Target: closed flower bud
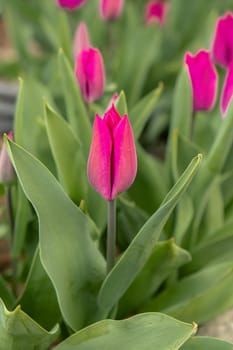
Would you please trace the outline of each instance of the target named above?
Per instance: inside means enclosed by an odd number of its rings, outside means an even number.
[[[85,3],[86,0],[57,0],[57,4],[61,7],[69,10],[74,10],[78,8]]]
[[[74,36],[73,49],[74,59],[82,50],[86,50],[91,46],[90,42],[88,29],[85,23],[86,22],[81,22],[77,28]]]
[[[190,78],[192,84],[193,98],[193,111],[207,111],[212,109],[214,105],[216,98],[217,87],[218,79],[216,70],[211,60],[209,51],[201,50],[195,55],[192,55],[186,52],[185,58],[185,62],[187,66]]]
[[[113,105],[105,114],[103,119],[96,115],[93,128],[93,134],[87,169],[89,182],[105,199],[109,201],[114,199],[119,193],[123,192],[129,188],[135,179],[137,168],[137,159],[133,133],[127,114],[121,118]]]
[[[233,60],[233,17],[232,13],[228,12],[225,16],[226,17],[220,17],[217,22],[214,38],[213,43],[212,53],[215,64],[216,63],[226,68],[229,67],[230,64]]]
[[[150,1],[146,4],[145,15],[145,20],[146,24],[150,24],[151,23],[156,22],[161,25],[164,24],[166,17],[169,5],[167,2],[160,0],[156,0],[158,1]]]
[[[233,62],[232,62],[229,67],[225,80],[223,87],[221,98],[221,110],[223,117],[224,117],[227,111],[227,109],[229,105],[233,95]]]
[[[5,143],[3,143],[0,155],[0,183],[5,184],[3,185],[8,185],[14,182],[16,175],[15,177],[15,172],[8,154],[6,148]],[[8,133],[8,138],[12,140],[13,140],[13,133],[11,132]]]
[[[101,17],[105,20],[113,20],[117,18],[121,15],[124,3],[124,0],[100,0],[100,13]]]
[[[89,47],[91,48],[85,49],[80,51],[76,58],[75,67],[75,74],[81,90],[84,99],[87,103],[91,103],[96,100],[100,98],[103,94],[105,85],[105,73],[103,61],[102,56],[99,50],[95,48]]]

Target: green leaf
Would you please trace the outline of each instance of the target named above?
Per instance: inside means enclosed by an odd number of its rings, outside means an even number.
[[[60,321],[61,316],[59,308],[55,291],[53,286],[50,280],[41,263],[39,253],[39,249],[37,249],[29,272],[22,296],[21,296],[17,302],[28,315],[46,329],[50,329],[56,324]]]
[[[165,198],[161,206],[151,217],[145,224],[134,239],[105,280],[101,288],[98,299],[100,308],[107,313],[114,307],[136,277],[143,268],[152,252],[162,230],[169,216],[181,197],[188,187],[192,179],[200,165],[202,156],[199,155],[195,158],[194,158],[186,170],[176,184],[170,191]]]
[[[73,201],[79,204],[81,200],[86,198],[85,191],[86,193],[87,182],[86,175],[83,169],[85,166],[83,156],[81,152],[80,145],[76,138],[70,125],[46,104],[45,109],[45,114],[46,124],[49,140],[56,165],[59,179],[65,190]]]
[[[162,92],[163,88],[163,84],[161,82],[158,87],[151,92],[140,100],[141,101],[137,102],[130,112],[130,121],[131,121],[135,137],[135,139],[138,139],[146,123],[151,115]]]
[[[204,323],[233,306],[233,262],[231,261],[208,266],[202,270],[182,279],[165,290],[141,308],[142,313],[148,310],[152,311],[156,310],[160,312],[163,312],[186,322],[190,322],[194,321],[201,324]]]
[[[124,91],[121,91],[118,98],[117,97],[116,106],[117,110],[121,116],[126,115],[124,114],[128,114],[128,110],[127,106],[126,97]]]
[[[81,211],[67,196],[59,184],[46,167],[31,155],[13,142],[8,141],[9,149],[19,178],[25,193],[33,205],[37,213],[39,220],[39,228],[41,259],[42,263],[52,282],[55,288],[62,314],[66,322],[74,329],[78,329],[89,323],[91,319],[95,317],[96,307],[96,295],[105,273],[105,262],[95,243],[91,240],[91,231],[95,229],[92,222]]]
[[[84,154],[87,160],[91,139],[91,126],[85,106],[81,94],[77,81],[75,79],[75,75],[72,69],[68,60],[61,49],[60,49],[58,58],[59,66],[59,70],[61,81],[61,87],[62,87],[66,105],[67,119],[68,119],[77,138],[83,148]],[[85,135],[85,137],[82,136]]]
[[[6,350],[23,350],[21,349],[34,350],[36,349],[41,350],[47,350],[49,345],[58,337],[59,330],[57,326],[49,332],[42,328],[26,314],[20,309],[20,306],[17,306],[15,310],[11,312],[8,311],[3,303],[0,298],[0,335],[1,333],[0,342],[0,348]]]
[[[187,341],[180,349],[183,350],[211,350],[233,350],[233,344],[231,343],[229,343],[219,339],[208,337],[193,337]]]
[[[15,299],[7,283],[1,275],[0,277],[0,297],[4,302],[6,306],[10,309],[13,307],[15,300]]]
[[[126,350],[142,350],[140,349],[152,350],[156,349],[163,350],[173,349],[174,350],[179,349],[182,344],[190,337],[195,330],[195,326],[175,320],[165,315],[157,313],[147,313],[138,315],[125,320],[115,321],[117,320],[105,320],[92,325],[71,336],[55,348],[57,350],[71,350],[75,349],[84,350],[94,350],[98,349],[105,350],[115,350],[119,349]]]
[[[126,315],[131,312],[135,312],[137,309],[139,307],[153,296],[156,291],[172,272],[174,272],[181,266],[185,264],[191,260],[191,255],[186,251],[176,245],[173,240],[158,242],[155,247],[150,257],[142,270],[130,286],[120,301],[119,306],[119,315]]]

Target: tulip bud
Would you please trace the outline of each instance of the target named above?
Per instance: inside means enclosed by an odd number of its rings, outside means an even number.
[[[220,17],[217,22],[213,43],[212,53],[215,64],[216,63],[226,68],[229,67],[230,64],[233,60],[233,17],[232,13],[228,12],[225,16],[226,17]]]
[[[145,13],[145,20],[146,24],[150,24],[151,23],[156,22],[161,25],[164,24],[166,17],[169,5],[167,2],[159,0],[155,1],[151,1],[146,4]]]
[[[221,98],[221,109],[223,117],[224,117],[227,111],[227,109],[230,103],[231,99],[233,95],[233,60],[229,67],[225,80],[223,87]]]
[[[5,143],[3,143],[0,155],[0,183],[7,185],[11,184],[15,179],[15,172],[8,154],[6,148]],[[8,138],[12,140],[13,140],[13,133],[11,132],[8,133]]]
[[[76,58],[75,70],[75,74],[85,101],[88,103],[91,103],[99,98],[103,95],[105,83],[105,73],[103,61],[102,56],[99,50],[95,48],[90,47],[90,48],[81,51]]]
[[[86,0],[57,0],[57,4],[61,7],[69,10],[73,10],[76,9],[85,3]]]
[[[106,200],[111,201],[120,193],[128,189],[135,179],[137,168],[137,159],[133,133],[127,114],[121,118],[113,105],[104,115],[103,119],[96,115],[93,128],[93,134],[87,169],[89,182]]]
[[[73,47],[74,59],[82,50],[86,50],[91,46],[89,37],[89,33],[86,25],[85,22],[81,22],[77,28],[74,37]]]
[[[209,51],[201,50],[194,56],[186,52],[185,58],[185,62],[188,68],[190,79],[192,84],[193,96],[193,110],[196,111],[200,110],[205,111],[211,110],[213,108],[216,98],[217,87],[218,79],[216,70],[211,60]]]
[[[113,20],[117,18],[121,15],[124,3],[124,0],[100,0],[100,13],[101,17],[105,20]]]

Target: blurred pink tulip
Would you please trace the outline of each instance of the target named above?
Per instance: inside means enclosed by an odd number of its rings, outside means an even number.
[[[221,109],[223,117],[226,115],[227,109],[233,96],[233,60],[229,67],[225,80],[223,87],[221,98]]]
[[[100,0],[100,11],[101,17],[105,20],[113,20],[117,18],[121,15],[123,8],[124,4],[124,0]]]
[[[165,21],[169,5],[167,2],[159,0],[155,1],[150,1],[146,4],[145,13],[145,20],[146,24],[150,24],[151,23],[156,22],[162,25]]]
[[[229,13],[226,13],[225,17],[220,17],[217,22],[214,38],[213,43],[212,53],[215,64],[216,63],[226,68],[228,67],[233,60],[233,15],[231,12],[227,12]]]
[[[84,99],[87,103],[91,103],[96,100],[100,98],[103,94],[105,85],[105,74],[104,65],[101,53],[98,49],[90,47],[91,48],[85,49],[80,51],[76,58],[75,67],[75,74],[81,90]]]
[[[190,53],[186,53],[185,58],[185,62],[187,66],[190,78],[192,84],[193,96],[193,110],[196,111],[200,110],[205,111],[211,110],[213,108],[216,98],[218,78],[216,70],[211,60],[210,53],[204,50],[200,50],[196,55],[191,55]]]
[[[13,182],[15,178],[15,172],[8,154],[6,148],[5,143],[3,143],[0,155],[0,183],[7,185]],[[11,132],[9,132],[7,136],[8,136],[9,139],[13,140],[13,133]]]
[[[86,22],[80,22],[80,23],[77,28],[74,36],[73,49],[74,58],[79,54],[81,50],[86,50],[91,46],[90,42],[88,29],[85,23]]]
[[[128,189],[134,181],[137,170],[137,159],[133,133],[127,114],[121,118],[113,105],[104,115],[103,119],[96,115],[93,128],[93,134],[87,169],[89,182],[105,199],[109,201],[114,199],[118,194]]]
[[[76,9],[85,3],[86,0],[57,0],[57,4],[61,7],[67,9],[72,10]]]

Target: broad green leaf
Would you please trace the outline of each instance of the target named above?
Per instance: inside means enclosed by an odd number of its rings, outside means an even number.
[[[233,344],[219,339],[208,337],[203,337],[197,336],[199,337],[193,337],[186,342],[180,349],[183,350],[233,350]]]
[[[161,94],[163,89],[163,84],[160,83],[159,86],[147,95],[137,102],[130,112],[130,121],[131,121],[135,137],[135,139],[138,139],[145,125],[152,113]]]
[[[115,321],[117,320],[104,320],[94,324],[82,330],[68,338],[55,348],[57,350],[73,350],[77,349],[82,350],[94,350],[98,349],[105,350],[118,350],[119,348],[123,350],[140,350],[144,349],[149,350],[160,349],[158,350],[178,349],[196,330],[194,325],[181,322],[163,314],[155,313],[147,313],[138,315],[125,320]]]
[[[192,201],[190,196],[186,193],[185,193],[180,201],[177,206],[175,214],[175,219],[173,235],[177,243],[180,244],[182,243],[186,232],[189,234],[189,229],[194,215],[194,211]]]
[[[171,273],[175,272],[178,268],[184,264],[188,263],[191,259],[191,255],[186,251],[176,245],[172,239],[168,241],[158,242],[155,247],[150,257],[142,270],[130,286],[120,301],[119,306],[119,314],[125,316],[131,312],[135,312],[141,305],[150,299],[161,285],[168,277]]]
[[[90,322],[90,319],[95,317],[96,307],[96,295],[105,273],[105,262],[95,243],[91,240],[91,232],[94,228],[92,223],[68,197],[64,192],[62,188],[47,168],[31,155],[19,146],[12,142],[9,142],[9,147],[15,168],[25,193],[33,205],[37,213],[39,221],[40,250],[42,263],[52,282],[57,294],[59,304],[63,317],[72,329],[79,329]]]
[[[1,275],[0,278],[0,297],[4,302],[7,308],[11,309],[13,307],[15,300],[15,299],[10,288],[7,283]]]
[[[73,133],[73,131],[69,124],[47,105],[45,108],[45,114],[46,124],[49,140],[54,158],[58,173],[59,179],[65,190],[73,201],[79,204],[81,200],[86,198],[85,192],[87,184],[86,174],[83,170],[85,167],[83,156],[81,152],[80,145]]]
[[[163,228],[172,211],[180,199],[182,195],[187,189],[193,177],[196,173],[200,165],[202,156],[200,155],[194,158],[186,170],[175,185],[166,196],[160,207],[143,226],[122,256],[120,258],[115,266],[106,278],[100,290],[98,299],[100,308],[105,312],[108,313],[117,303],[145,265],[153,250]]]
[[[216,230],[221,227],[224,223],[224,205],[223,198],[219,182],[215,181],[209,194],[208,207],[207,205],[205,219],[205,237],[208,236],[210,231]]]
[[[55,291],[53,286],[50,280],[41,263],[39,253],[39,249],[37,249],[29,272],[22,296],[18,299],[17,304],[21,305],[23,311],[27,313],[30,317],[46,329],[50,329],[56,324],[60,321],[61,316],[59,308]]]
[[[0,342],[0,348],[6,350],[23,350],[21,349],[34,350],[36,349],[41,350],[47,350],[50,344],[58,337],[59,331],[57,326],[49,332],[42,328],[26,314],[21,310],[20,306],[17,306],[14,311],[11,312],[7,310],[0,298],[0,335],[1,333]]]
[[[189,322],[195,321],[200,324],[204,323],[233,306],[233,261],[209,266],[200,271],[182,279],[162,292],[141,308],[142,312],[158,310],[157,311],[165,313],[182,320]]]
[[[87,158],[91,141],[91,126],[85,106],[81,94],[77,81],[76,81],[74,72],[71,67],[69,62],[61,49],[58,57],[59,66],[59,70],[61,81],[61,86],[63,90],[64,97],[66,106],[67,118],[71,125],[75,135],[77,136],[78,140],[83,148],[84,153],[86,160]]]

